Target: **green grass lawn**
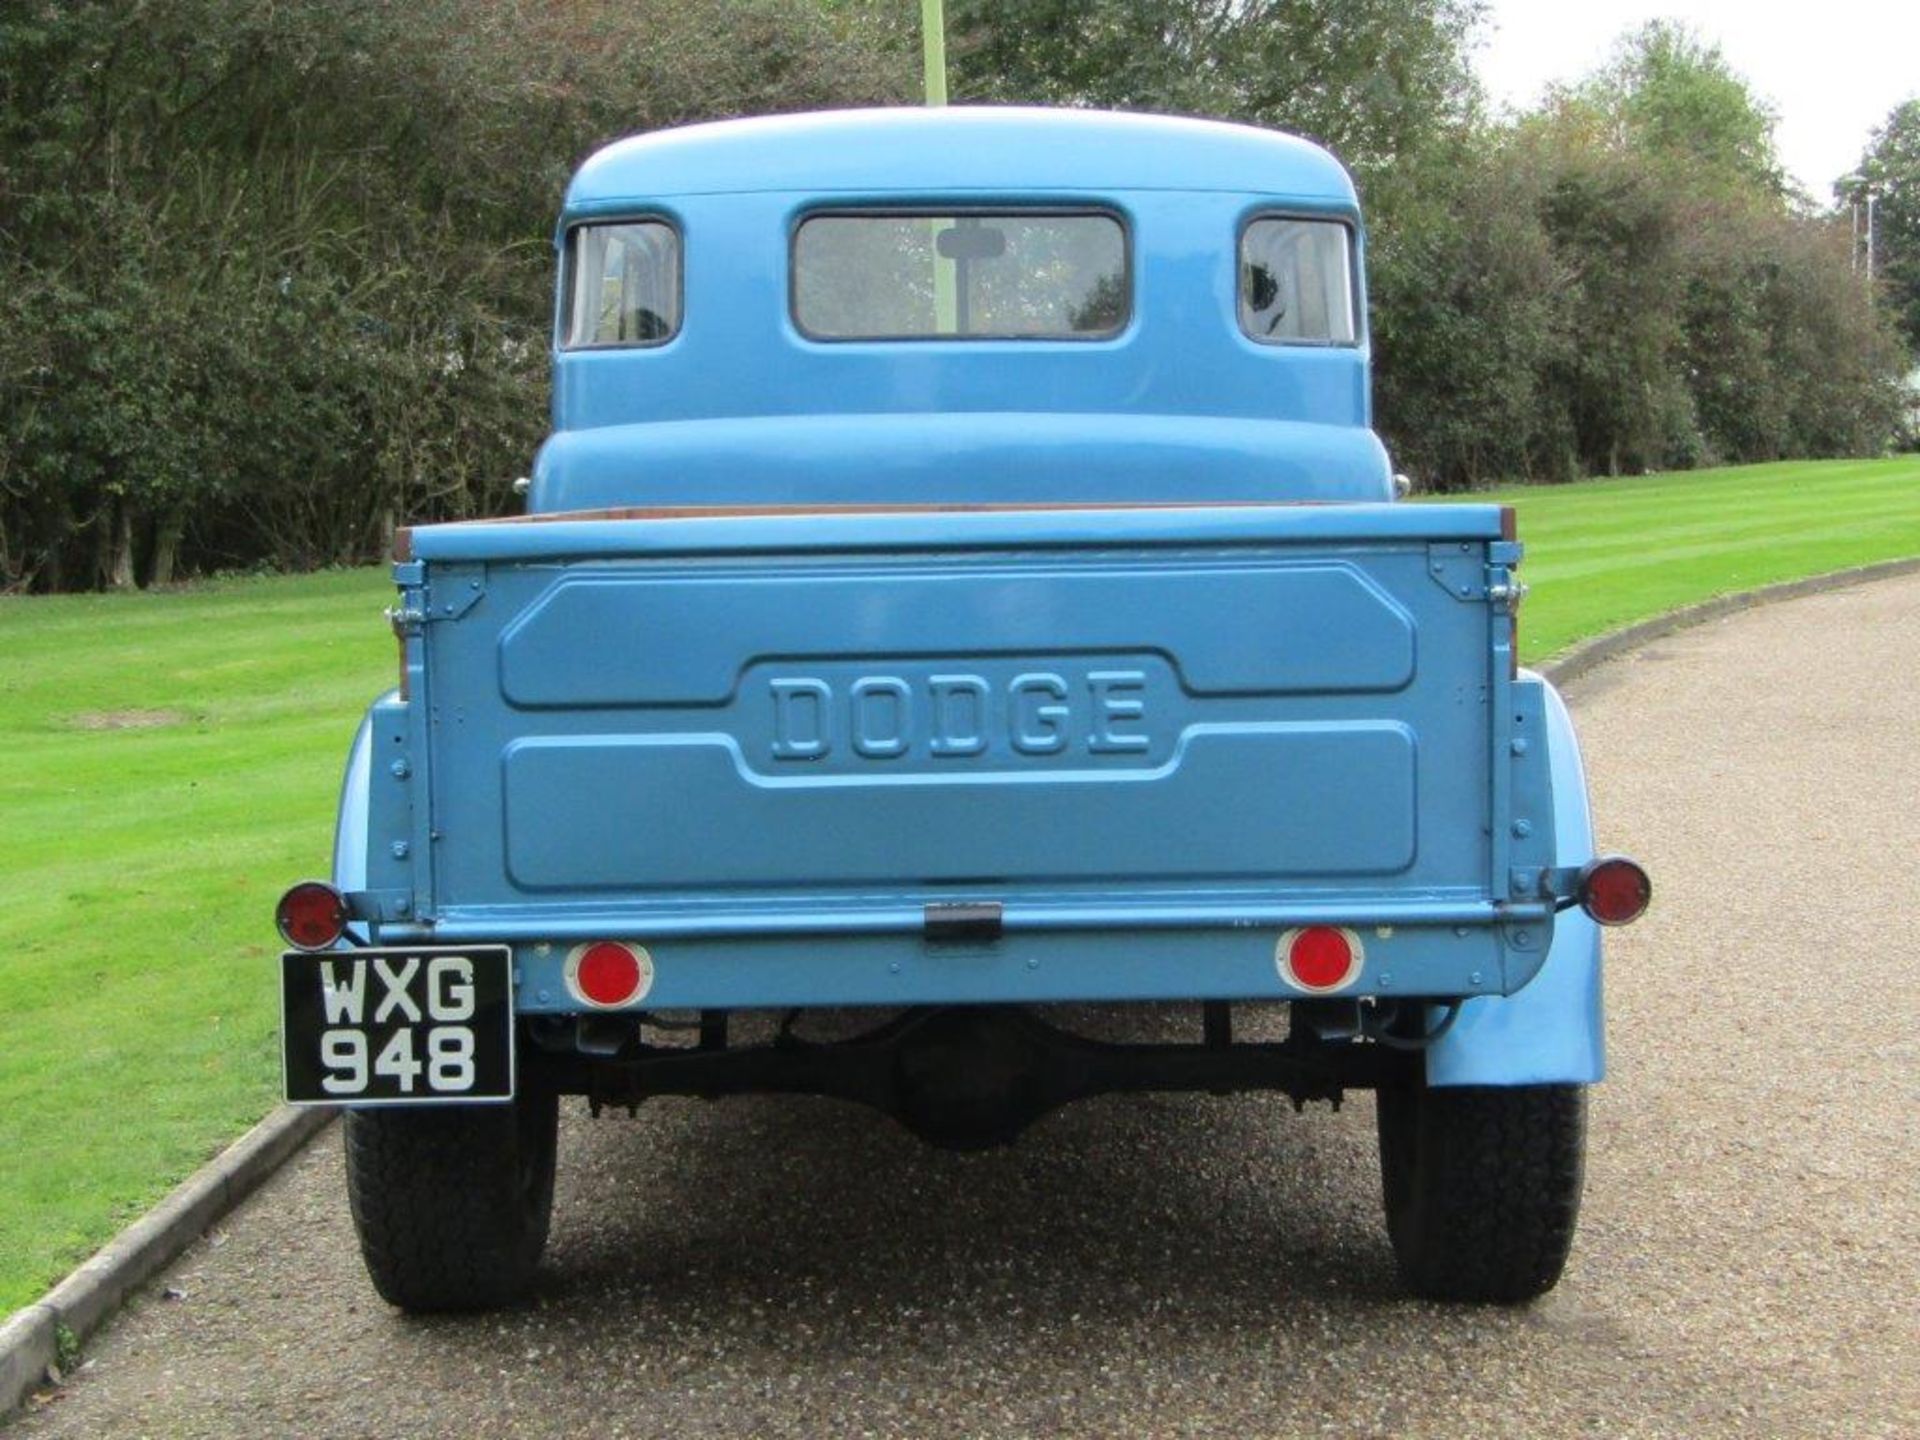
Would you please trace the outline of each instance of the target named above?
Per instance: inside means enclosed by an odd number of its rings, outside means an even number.
[[[1520,575],[1532,588],[1522,612],[1522,653],[1531,661],[1543,660],[1581,640],[1711,596],[1920,553],[1920,455],[1889,460],[1773,464],[1504,491],[1486,497],[1515,505],[1526,556]]]
[[[290,879],[327,871],[334,802],[346,749],[365,703],[390,681],[395,646],[380,617],[392,591],[377,570],[218,584],[159,594],[0,600],[0,1194],[0,1312],[25,1303],[275,1103],[277,1079],[271,904]]]
[[[160,594],[0,601],[0,1312],[26,1302],[274,1104],[278,1082],[271,904],[290,879],[325,873],[339,770],[364,704],[392,682],[393,644],[379,613],[391,596],[382,570],[227,582]],[[1719,592],[1920,552],[1920,456],[1893,461],[1770,466],[1511,492],[1528,550],[1524,646],[1535,660],[1591,634]]]

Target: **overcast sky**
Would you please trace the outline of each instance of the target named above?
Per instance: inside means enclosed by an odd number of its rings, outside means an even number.
[[[1817,200],[1829,200],[1831,182],[1855,166],[1873,130],[1900,101],[1920,94],[1920,0],[1830,0],[1797,6],[1761,0],[1491,0],[1476,65],[1493,99],[1517,106],[1531,104],[1549,82],[1576,78],[1604,60],[1618,35],[1652,18],[1681,19],[1702,37],[1718,43],[1728,61],[1778,113],[1777,144],[1784,165]]]

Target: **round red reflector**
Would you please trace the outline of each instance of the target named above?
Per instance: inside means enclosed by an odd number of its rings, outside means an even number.
[[[336,943],[344,932],[348,916],[343,897],[329,885],[310,881],[294,885],[281,898],[276,908],[276,925],[283,938],[292,946],[306,950],[324,949]]]
[[[1640,917],[1649,906],[1651,897],[1651,879],[1637,863],[1625,857],[1611,856],[1592,861],[1583,874],[1580,887],[1580,903],[1590,916],[1602,925],[1623,925]]]
[[[632,999],[642,986],[642,970],[638,957],[628,946],[613,942],[599,942],[587,946],[579,955],[574,974],[575,985],[582,998],[595,1005],[606,1007],[618,1006]]]
[[[1288,968],[1295,983],[1302,988],[1310,990],[1326,990],[1339,988],[1351,978],[1356,966],[1356,947],[1348,932],[1330,926],[1314,926],[1297,931],[1288,949]]]

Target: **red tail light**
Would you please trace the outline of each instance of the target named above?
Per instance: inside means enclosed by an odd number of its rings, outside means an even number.
[[[1607,926],[1623,925],[1638,919],[1648,908],[1651,898],[1651,882],[1645,870],[1634,861],[1623,856],[1602,856],[1590,861],[1581,874],[1578,890],[1579,905],[1597,922]]]
[[[1351,983],[1360,973],[1364,956],[1363,948],[1357,935],[1349,929],[1327,926],[1313,926],[1291,931],[1281,940],[1280,953],[1283,976],[1298,989],[1316,993],[1336,992]]]
[[[568,986],[577,998],[597,1008],[615,1008],[642,998],[652,986],[653,972],[651,959],[645,949],[617,942],[596,942],[578,947],[568,956],[565,973]]]
[[[295,885],[285,892],[276,906],[275,919],[280,935],[294,948],[311,951],[329,948],[339,940],[345,931],[348,913],[344,898],[332,886],[316,881],[307,881]]]

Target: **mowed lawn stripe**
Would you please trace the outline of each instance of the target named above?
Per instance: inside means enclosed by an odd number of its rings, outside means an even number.
[[[1527,554],[1520,573],[1532,589],[1522,611],[1522,654],[1536,663],[1585,638],[1701,600],[1805,576],[1920,554],[1920,456],[1886,460],[1778,464],[1495,492],[1490,498],[1515,505]]]
[[[1809,529],[1830,541],[1840,529],[1871,533],[1912,514],[1912,498],[1878,489],[1858,496],[1813,497],[1757,515],[1743,515],[1733,510],[1709,510],[1663,517],[1660,559],[1679,559],[1701,550],[1741,545],[1757,539],[1792,538]],[[1543,514],[1523,497],[1520,505],[1551,544],[1546,560],[1556,567],[1576,568],[1626,558],[1647,558],[1642,538],[1632,531],[1594,529],[1597,513],[1587,509],[1569,516]]]
[[[223,582],[156,594],[0,600],[0,1156],[0,1311],[25,1303],[272,1105],[279,1087],[271,904],[290,879],[326,872],[340,768],[364,706],[393,682],[394,646],[379,613],[392,597],[384,569]],[[1523,651],[1536,661],[1582,637],[1725,591],[1920,552],[1920,457],[1770,466],[1503,492],[1495,498],[1518,505],[1531,593],[1523,615]]]

